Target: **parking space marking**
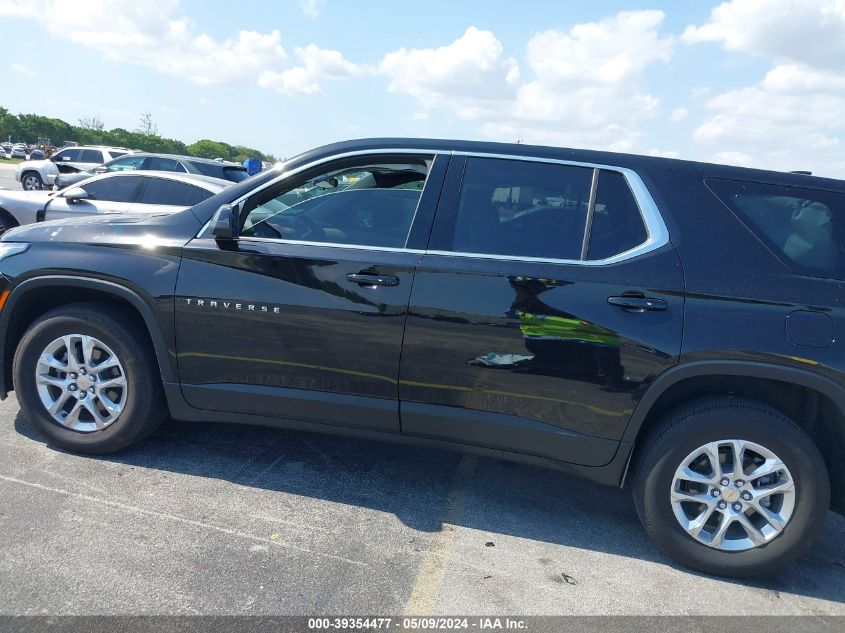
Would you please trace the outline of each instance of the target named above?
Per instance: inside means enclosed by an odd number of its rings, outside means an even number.
[[[453,549],[456,533],[456,527],[464,511],[467,491],[477,464],[477,458],[470,455],[464,455],[458,464],[447,499],[441,522],[441,530],[433,536],[428,552],[422,562],[404,610],[406,616],[424,616],[433,614],[445,576],[448,563]]]
[[[236,537],[293,550],[362,567],[372,567],[367,563],[339,556],[316,551],[263,537],[171,514],[143,508],[111,500],[52,487],[0,474],[0,480],[36,489],[115,508],[136,514],[140,514],[182,523],[196,527],[219,532]]]

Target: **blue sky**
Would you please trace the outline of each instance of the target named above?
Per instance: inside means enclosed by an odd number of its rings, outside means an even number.
[[[284,157],[327,142],[365,136],[421,136],[500,140],[629,151],[782,169],[807,169],[845,178],[845,152],[841,140],[845,118],[845,0],[779,0],[583,2],[525,0],[521,2],[439,1],[404,3],[381,1],[296,0],[238,3],[215,0],[0,0],[0,25],[8,43],[0,67],[1,104],[13,112],[38,112],[72,121],[97,115],[110,127],[136,128],[142,113],[150,112],[161,134],[189,142],[205,137],[250,145]]]

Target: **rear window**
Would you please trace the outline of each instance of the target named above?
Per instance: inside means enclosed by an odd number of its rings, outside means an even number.
[[[144,204],[179,206],[192,206],[212,196],[211,192],[189,184],[161,178],[149,178],[142,194],[140,202]]]
[[[797,187],[707,178],[706,185],[727,206],[788,266],[798,273],[815,276],[845,279],[845,193]]]
[[[233,167],[224,167],[224,178],[230,181],[235,182],[240,182],[249,178],[249,174],[245,168]]]

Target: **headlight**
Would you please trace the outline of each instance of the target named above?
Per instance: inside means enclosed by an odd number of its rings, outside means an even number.
[[[7,258],[24,252],[29,248],[30,244],[26,243],[4,242],[0,242],[0,260],[3,260]]]

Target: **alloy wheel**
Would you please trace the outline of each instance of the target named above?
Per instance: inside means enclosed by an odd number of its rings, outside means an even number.
[[[674,474],[670,494],[672,509],[681,527],[698,542],[713,548],[726,551],[744,551],[763,545],[778,536],[789,522],[795,508],[796,489],[792,475],[781,459],[771,451],[759,444],[737,439],[726,439],[703,445],[690,453],[681,463]]]
[[[86,433],[105,429],[115,421],[124,409],[128,394],[126,373],[117,355],[101,341],[91,336],[80,334],[69,334],[53,340],[41,353],[35,371],[35,378],[38,394],[42,403],[55,422],[72,430]]]

